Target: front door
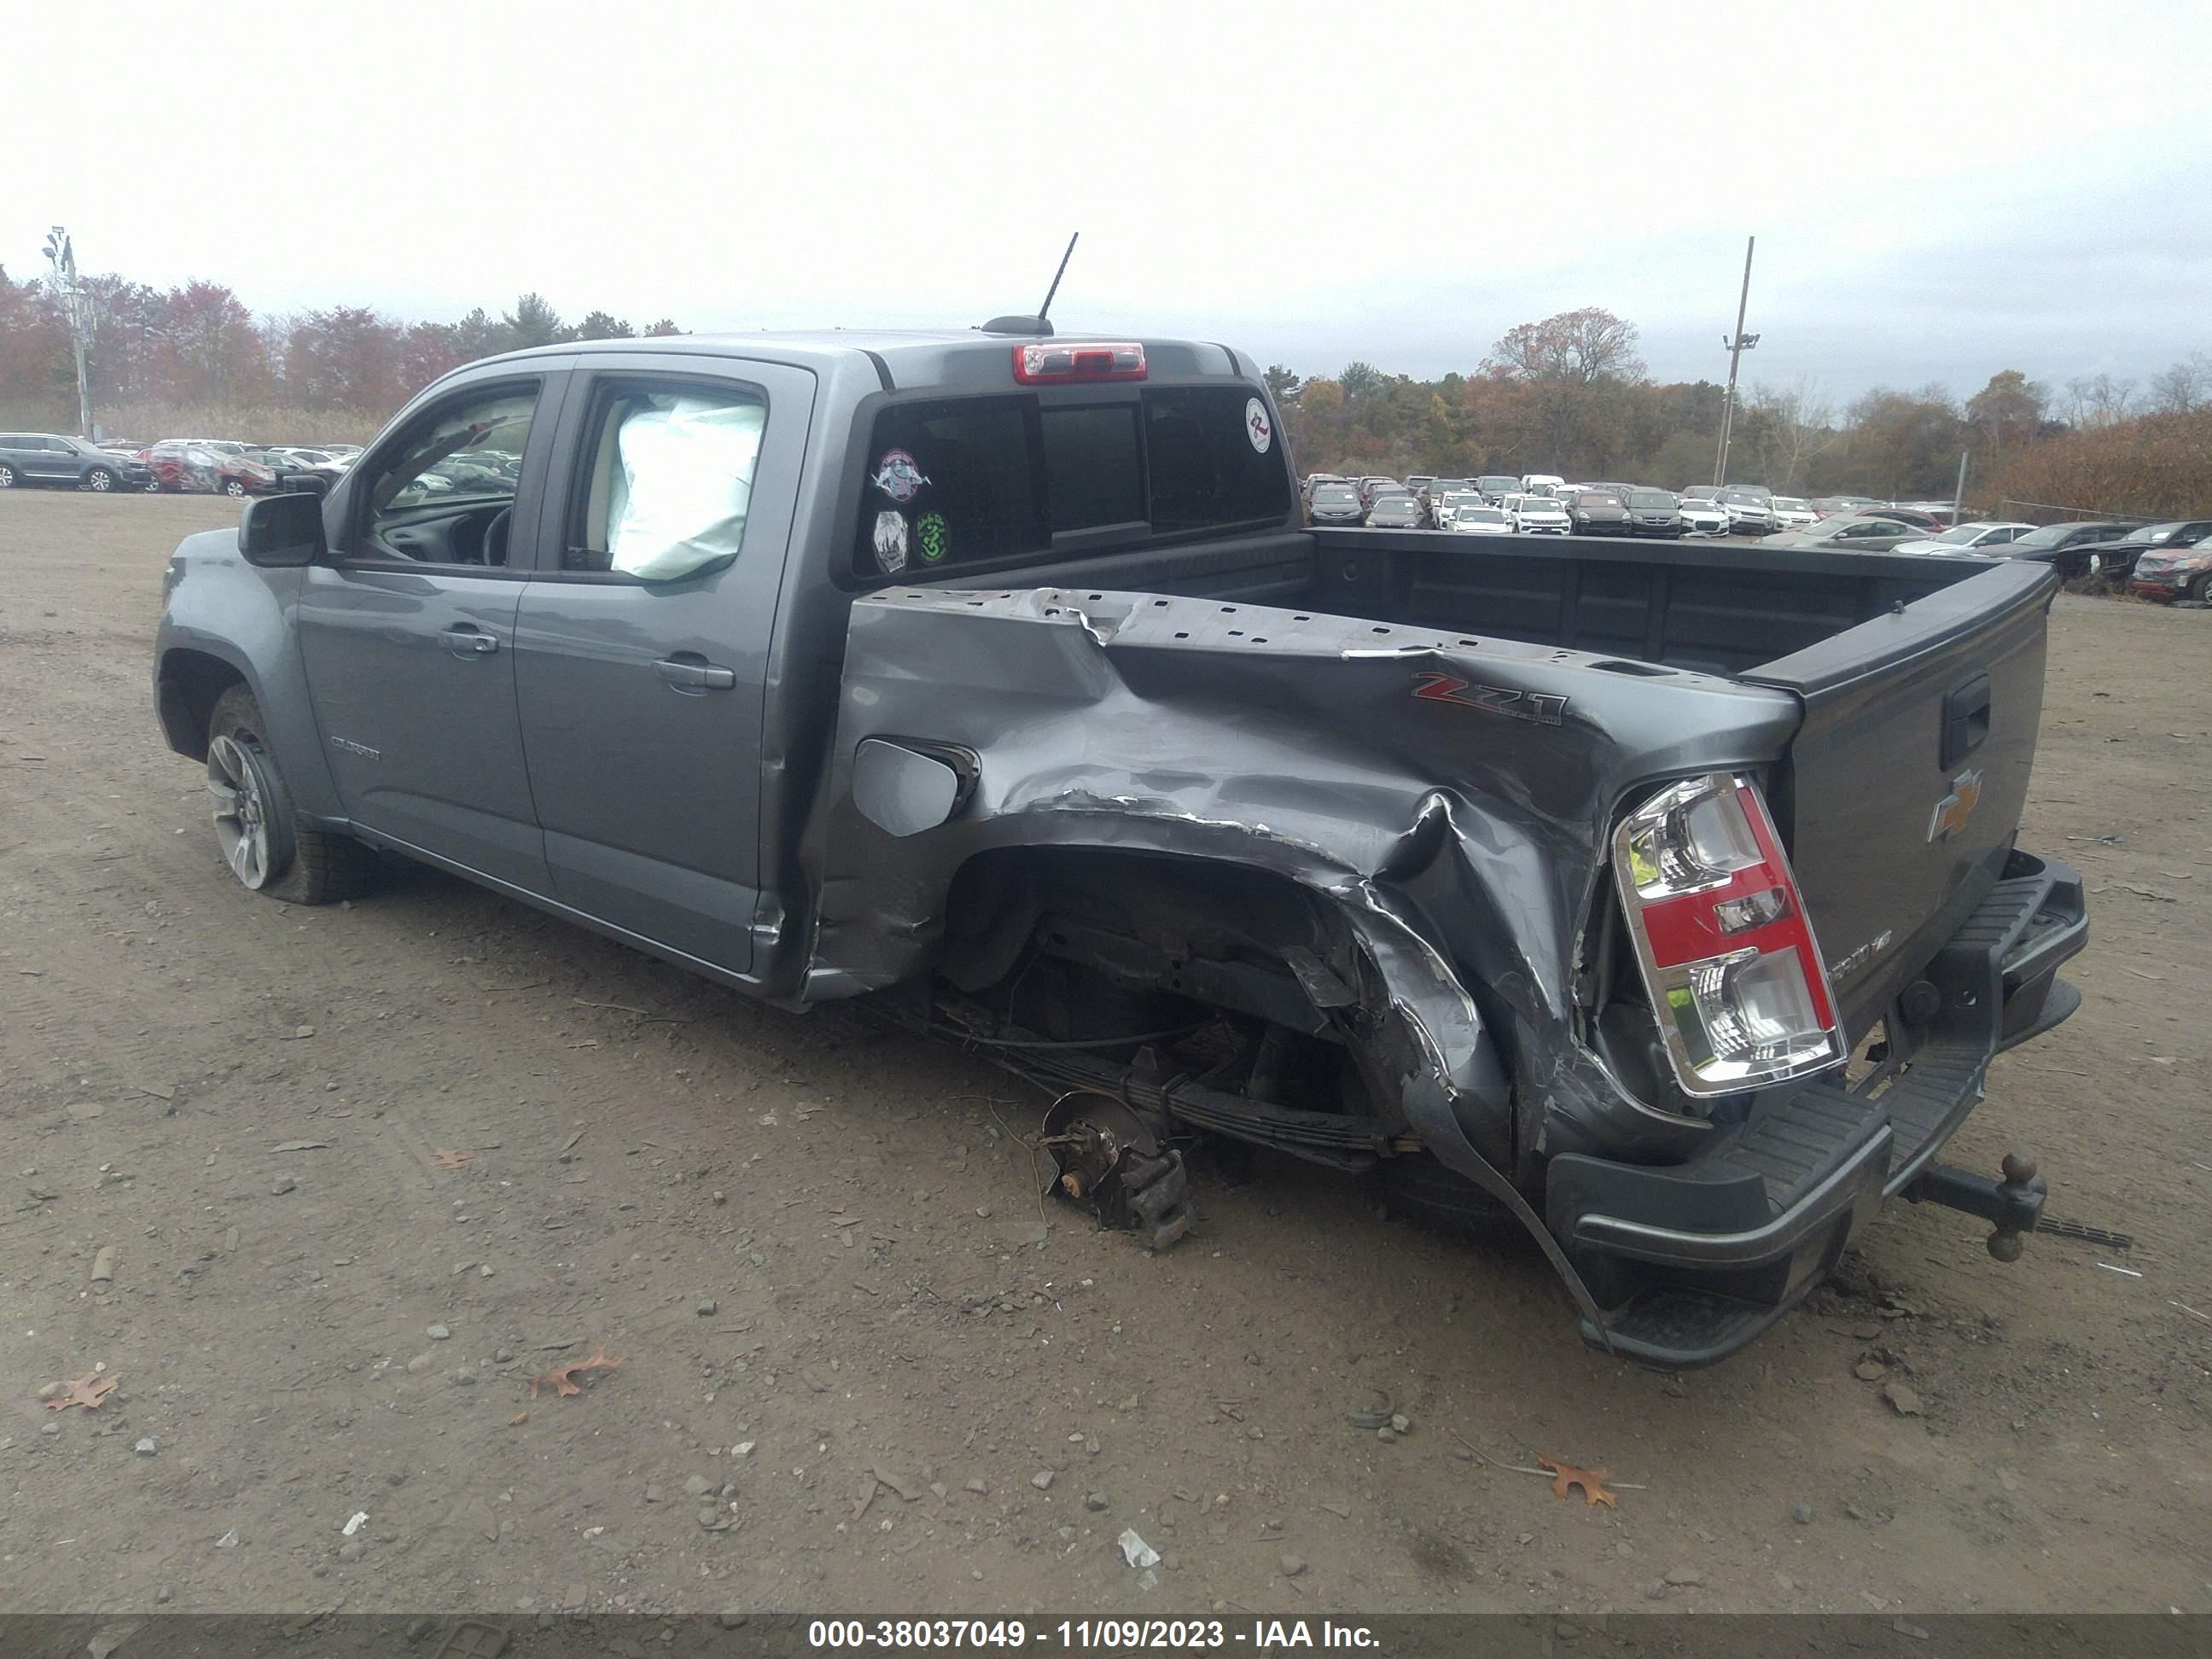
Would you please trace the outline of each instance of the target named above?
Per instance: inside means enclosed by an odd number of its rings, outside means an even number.
[[[734,975],[750,971],[763,883],[760,815],[763,720],[769,660],[814,392],[813,375],[788,365],[627,354],[587,358],[568,397],[554,487],[541,521],[538,574],[523,593],[514,654],[530,781],[556,895],[618,932]]]
[[[563,374],[557,371],[483,380],[432,403],[362,459],[341,499],[331,562],[309,568],[299,605],[299,633],[316,718],[347,814],[365,829],[493,880],[539,894],[550,887],[526,769],[516,700],[514,635],[519,604],[531,573],[520,550],[531,546]]]

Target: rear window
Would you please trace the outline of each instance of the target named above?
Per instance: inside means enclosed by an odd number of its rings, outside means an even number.
[[[1088,403],[1024,394],[896,404],[877,415],[867,454],[854,568],[864,578],[894,577],[910,570],[1127,548],[1149,538],[1282,521],[1291,514],[1291,484],[1271,421],[1250,419],[1255,398],[1248,386],[1155,387]]]

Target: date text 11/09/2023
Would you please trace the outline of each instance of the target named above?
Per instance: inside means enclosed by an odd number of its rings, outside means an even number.
[[[1220,1620],[1088,1619],[1031,1623],[1020,1619],[816,1620],[808,1624],[808,1644],[816,1650],[945,1650],[1018,1649],[1030,1646],[1073,1651],[1241,1648],[1256,1653],[1305,1649],[1370,1650],[1381,1646],[1380,1638],[1364,1626],[1325,1620],[1255,1619],[1233,1622]]]

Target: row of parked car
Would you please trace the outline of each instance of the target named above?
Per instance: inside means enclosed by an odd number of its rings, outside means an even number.
[[[236,496],[276,493],[328,483],[342,474],[361,452],[360,445],[258,446],[218,439],[168,439],[148,446],[125,440],[96,444],[72,435],[38,433],[0,433],[0,489],[40,485],[82,489],[99,494],[120,491],[214,493]]]
[[[2018,557],[2051,562],[2067,580],[2094,574],[2148,599],[2212,602],[2212,520],[2163,522],[2095,520],[2041,526],[2021,521],[1973,520],[1954,524],[1948,502],[1899,503],[1850,495],[1808,499],[1778,496],[1760,486],[1692,486],[1679,492],[1619,483],[1569,483],[1553,474],[1468,478],[1358,477],[1316,473],[1303,483],[1308,515],[1314,523],[1355,523],[1387,529],[1433,529],[1472,535],[1755,536],[1778,546],[1842,552],[1895,552],[1932,556]]]

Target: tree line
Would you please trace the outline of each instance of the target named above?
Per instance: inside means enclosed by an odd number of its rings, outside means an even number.
[[[225,284],[196,280],[164,290],[112,273],[79,278],[93,326],[88,366],[94,410],[132,404],[221,410],[268,407],[382,418],[422,386],[459,365],[505,351],[576,340],[673,335],[684,331],[665,317],[641,328],[599,309],[570,324],[542,295],[527,292],[496,317],[480,306],[456,321],[402,320],[370,307],[347,306],[289,313],[255,313]],[[0,268],[0,416],[15,423],[76,428],[75,368],[67,311],[51,283],[15,280]]]
[[[1741,388],[1732,425],[1729,479],[1795,495],[1861,494],[1892,500],[1948,496],[1962,452],[1972,455],[1968,498],[1991,506],[2005,496],[2146,514],[2201,511],[2212,359],[2198,352],[2141,386],[2100,374],[2051,386],[2007,368],[1963,402],[1942,386],[1873,389],[1838,410],[1810,378]],[[1450,476],[1542,471],[1679,488],[1711,479],[1726,392],[1711,381],[1658,382],[1649,374],[1633,322],[1591,306],[1509,329],[1474,370],[1423,381],[1355,362],[1332,376],[1301,377],[1279,364],[1266,372],[1303,471]],[[501,352],[568,341],[680,333],[667,317],[641,328],[597,308],[572,324],[534,291],[495,315],[480,306],[456,321],[404,320],[365,306],[256,314],[225,284],[198,280],[162,289],[112,273],[79,279],[94,325],[88,365],[94,403],[105,422],[179,418],[276,441],[308,415],[331,429],[371,430],[419,387],[459,365]],[[75,429],[75,372],[66,310],[51,283],[15,280],[0,269],[0,424]]]
[[[1454,477],[1540,471],[1679,489],[1711,480],[1727,392],[1711,381],[1661,383],[1649,376],[1634,324],[1599,307],[1584,307],[1519,325],[1501,337],[1476,369],[1423,381],[1355,362],[1332,376],[1303,378],[1279,364],[1266,372],[1302,471]],[[2212,401],[2212,359],[2199,352],[2142,386],[2106,375],[2073,379],[2057,389],[2008,368],[1962,403],[1940,384],[1909,390],[1878,386],[1838,410],[1811,379],[1740,387],[1732,427],[1729,482],[1759,483],[1786,495],[1863,494],[1888,501],[1950,496],[1962,453],[1971,456],[1968,498],[1983,502],[2036,489],[2125,488],[2141,499],[2132,511],[2191,511],[2212,477],[2153,466],[2122,477],[2106,466],[2089,477],[2036,470],[2030,460],[2053,449],[2115,456],[2146,447],[2188,450],[2187,441],[2154,437],[2158,432],[2193,429]],[[2126,502],[2089,501],[2079,504],[2126,512]]]

